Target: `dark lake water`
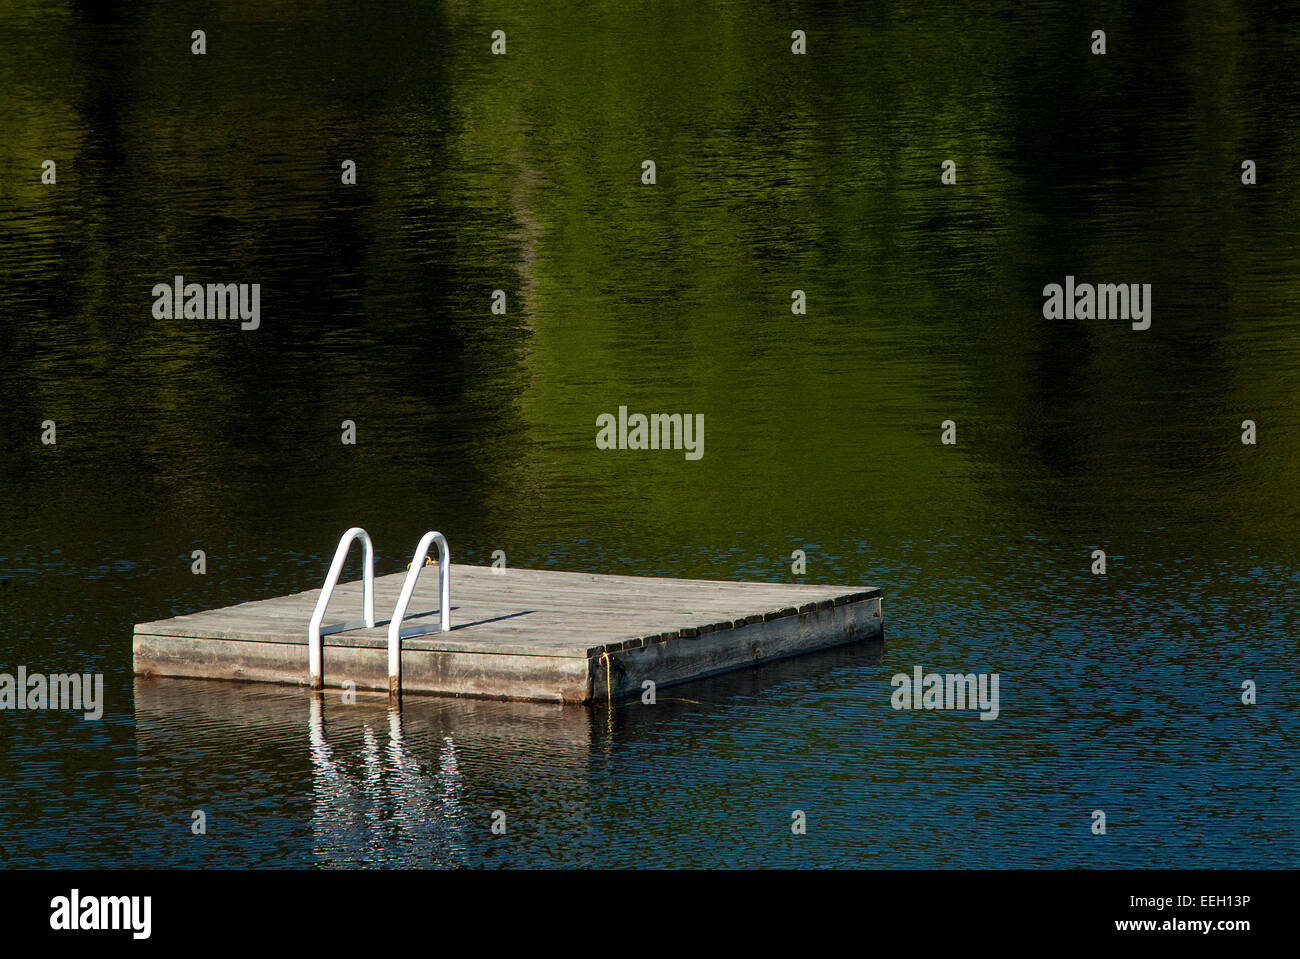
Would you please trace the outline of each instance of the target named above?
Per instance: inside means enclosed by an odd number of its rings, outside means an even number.
[[[0,5],[0,671],[103,672],[107,707],[100,722],[63,712],[0,711],[0,865],[17,866],[471,866],[1114,867],[1295,866],[1300,849],[1296,684],[1300,525],[1300,230],[1295,201],[1300,88],[1296,14],[1268,3],[1175,6],[1022,2],[1004,5],[417,3],[218,7],[181,3]],[[458,561],[611,573],[875,585],[885,590],[885,640],[691,684],[612,710],[410,698],[399,715],[371,696],[350,707],[297,689],[133,678],[132,623],[318,587],[340,532],[355,524],[371,531],[380,574],[400,571],[423,530],[442,529]],[[999,674],[1000,715],[891,709],[891,676],[914,669]],[[705,455],[597,449],[595,417],[618,409],[704,414]],[[1045,319],[1043,288],[1066,280],[1152,285],[1149,330],[1120,319]],[[260,284],[260,326],[244,331],[238,319],[155,318],[153,285],[186,281]],[[192,811],[207,813],[208,835],[191,835]],[[807,835],[791,835],[792,810],[807,813]],[[1106,55],[1089,53],[1094,29],[1106,30]],[[791,54],[793,29],[806,30],[807,54]]]

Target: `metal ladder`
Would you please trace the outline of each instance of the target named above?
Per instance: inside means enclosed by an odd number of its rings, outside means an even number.
[[[317,690],[323,688],[323,635],[363,628],[373,628],[376,624],[374,614],[374,553],[371,539],[363,528],[353,527],[346,531],[341,538],[310,622],[308,632],[309,659],[308,668],[310,688]],[[401,627],[430,544],[438,544],[440,588],[440,632],[450,631],[450,553],[446,538],[438,531],[429,531],[422,537],[408,572],[392,617],[388,623],[388,672],[390,696],[401,697]],[[360,538],[364,546],[363,595],[364,622],[339,624],[323,629],[321,625],[352,542]]]
[[[401,626],[431,542],[438,544],[439,560],[440,599],[439,604],[440,632],[450,631],[450,556],[447,541],[439,531],[428,531],[422,538],[417,548],[388,628],[388,672],[390,696],[401,697]]]
[[[344,533],[339,543],[311,620],[308,632],[309,658],[309,684],[312,689],[320,689],[323,685],[323,643],[321,625],[333,591],[336,585],[352,541],[361,538],[364,547],[363,598],[364,624],[340,624],[327,629],[328,634],[358,628],[375,626],[374,609],[374,554],[372,542],[367,532],[359,527],[352,527]]]

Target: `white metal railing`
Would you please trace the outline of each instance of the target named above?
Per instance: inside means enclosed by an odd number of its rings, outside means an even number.
[[[311,688],[320,689],[323,684],[323,645],[321,625],[330,600],[353,540],[360,538],[364,546],[363,601],[364,627],[375,627],[374,606],[374,552],[371,540],[366,531],[358,526],[346,531],[340,540],[310,623],[308,640],[309,650],[309,680]],[[359,628],[361,624],[346,624],[326,630],[336,632],[352,628]]]
[[[399,697],[401,689],[401,626],[431,543],[437,542],[439,555],[440,603],[439,607],[440,631],[445,632],[450,630],[450,563],[449,548],[445,538],[440,532],[430,531],[423,536],[417,548],[388,628],[388,670],[390,695]]]

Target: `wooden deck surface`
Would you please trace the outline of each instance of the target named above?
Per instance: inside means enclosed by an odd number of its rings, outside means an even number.
[[[862,638],[861,623],[842,636],[833,635],[836,608],[871,604],[879,624],[880,589],[866,587],[690,580],[451,565],[451,631],[438,633],[438,578],[435,566],[423,569],[403,626],[403,666],[424,656],[438,658],[443,678],[425,691],[511,696],[498,684],[451,689],[446,675],[490,656],[510,657],[509,672],[546,669],[540,664],[522,667],[517,657],[541,657],[567,661],[564,684],[571,685],[580,659],[588,687],[592,686],[591,663],[600,656],[705,636],[730,632],[756,641],[764,631],[751,628],[780,620],[822,624],[827,628],[805,629],[769,655],[743,652],[751,662]],[[280,682],[306,671],[308,625],[320,592],[314,590],[135,625],[136,672],[226,678],[242,673],[232,657],[282,663]],[[380,661],[387,646],[387,625],[405,577],[405,572],[375,578],[375,628],[358,628],[362,619],[362,582],[341,583],[335,590],[323,626],[327,683],[332,649],[335,662]],[[696,674],[736,667],[735,658],[708,656]],[[521,683],[519,698],[536,698],[537,684]],[[693,678],[683,666],[669,681]],[[411,674],[419,690],[418,668]],[[339,659],[344,648],[352,658]]]

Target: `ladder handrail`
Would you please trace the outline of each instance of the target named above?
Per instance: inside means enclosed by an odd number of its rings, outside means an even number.
[[[374,549],[368,533],[361,527],[352,527],[345,532],[340,540],[309,625],[309,680],[311,688],[320,689],[323,684],[322,668],[323,650],[321,627],[332,593],[336,585],[353,540],[360,538],[364,546],[363,567],[363,608],[366,627],[374,627]]]
[[[401,686],[401,644],[400,629],[431,542],[437,542],[439,553],[440,606],[440,631],[445,632],[450,630],[450,553],[446,539],[439,531],[429,531],[421,539],[406,577],[388,629],[388,670],[390,695],[400,696]]]

